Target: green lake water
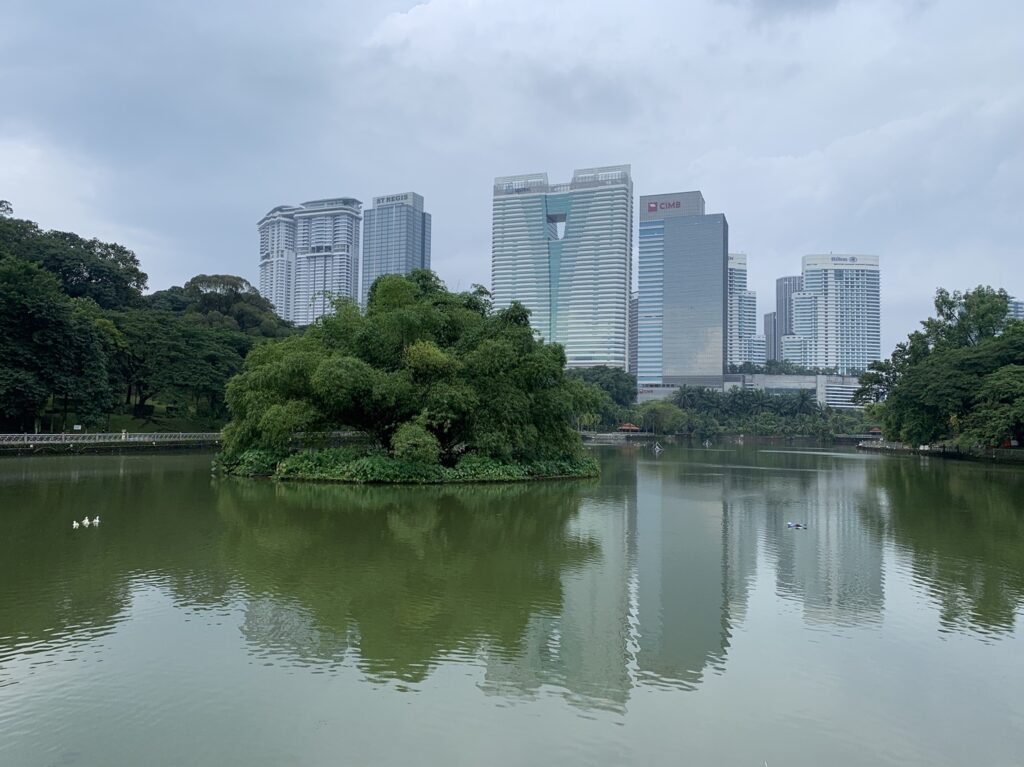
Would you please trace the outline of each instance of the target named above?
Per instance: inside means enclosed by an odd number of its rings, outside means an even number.
[[[831,450],[669,448],[658,457],[640,447],[600,448],[601,480],[510,485],[407,488],[282,484],[212,478],[209,455],[41,457],[0,459],[0,765],[145,765],[747,765],[751,766],[1024,765],[1024,470]],[[72,530],[72,520],[98,514],[101,526]]]

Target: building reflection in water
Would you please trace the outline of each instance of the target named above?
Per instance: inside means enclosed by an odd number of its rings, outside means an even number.
[[[171,596],[175,609],[242,615],[239,626],[249,652],[267,662],[319,667],[323,672],[354,665],[372,683],[421,684],[439,666],[452,663],[483,668],[482,690],[506,698],[559,694],[578,707],[624,710],[639,685],[691,690],[725,669],[747,618],[749,598],[778,596],[800,606],[801,619],[813,627],[872,626],[882,620],[886,594],[883,554],[938,607],[940,629],[1002,634],[1013,631],[1024,596],[1024,518],[1019,511],[1024,475],[971,465],[892,460],[820,452],[668,450],[661,456],[633,447],[604,453],[601,481],[431,488],[386,488],[215,481],[195,458],[84,459],[73,466],[29,458],[0,470],[0,506],[6,513],[0,553],[0,618],[7,609],[17,620],[0,620],[0,661],[68,645],[116,630],[144,592],[155,587]],[[66,521],[82,508],[104,508],[105,525],[92,536],[70,534]],[[807,523],[808,530],[790,531],[787,521]]]
[[[488,657],[485,690],[499,694],[536,694],[545,685],[560,687],[568,700],[584,707],[624,708],[635,685],[651,685],[695,689],[709,668],[723,670],[733,621],[742,619],[757,560],[756,528],[732,521],[720,476],[689,475],[676,463],[654,461],[641,454],[628,477],[606,473],[600,487],[587,495],[572,526],[573,533],[597,543],[598,555],[562,572],[563,606],[559,614],[537,617],[532,623],[521,654],[513,658]]]
[[[811,470],[787,459],[765,465],[734,463],[719,466],[703,454],[691,454],[687,460],[660,460],[642,451],[627,463],[635,475],[606,475],[598,489],[588,492],[570,529],[596,543],[597,555],[562,571],[562,611],[534,617],[519,655],[487,658],[485,690],[495,693],[536,695],[545,685],[559,689],[576,705],[624,709],[633,688],[639,685],[694,690],[711,673],[724,672],[732,635],[743,622],[761,555],[762,565],[773,569],[777,594],[801,602],[807,623],[846,626],[880,621],[884,605],[883,542],[875,529],[864,522],[865,504],[870,505],[863,463]],[[787,528],[786,521],[801,521],[809,530]],[[806,457],[820,467],[822,458]]]
[[[798,495],[793,493],[791,484],[785,485],[785,476],[767,481],[768,493],[772,494],[771,484],[780,483],[779,494],[789,491],[784,518],[766,508],[766,537],[769,550],[774,554],[777,592],[783,597],[798,600],[802,604],[805,618],[809,623],[847,626],[881,621],[884,605],[883,542],[875,529],[865,523],[861,512],[868,499],[864,492],[866,481],[865,461],[855,459],[846,461],[841,469],[817,471]],[[791,521],[806,524],[809,529],[794,531],[786,526]]]

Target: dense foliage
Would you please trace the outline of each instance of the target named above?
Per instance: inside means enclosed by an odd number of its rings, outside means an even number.
[[[810,436],[824,439],[843,433],[859,433],[865,428],[861,414],[821,408],[811,390],[801,390],[791,394],[770,394],[763,391],[738,388],[725,392],[697,387],[681,387],[669,400],[646,402],[636,408],[635,415],[637,424],[647,431],[666,434],[678,434],[704,440],[720,433],[783,436]]]
[[[322,318],[302,335],[254,348],[245,361],[245,371],[229,383],[226,398],[233,417],[225,432],[224,467],[244,472],[249,465],[266,465],[266,460],[252,456],[271,456],[278,476],[359,481],[445,481],[493,472],[493,465],[518,466],[524,476],[533,476],[538,463],[553,462],[543,473],[593,473],[593,463],[584,459],[573,417],[593,406],[596,388],[564,376],[565,356],[561,347],[540,342],[529,325],[529,312],[519,304],[493,312],[487,291],[478,285],[471,292],[450,293],[432,272],[416,271],[407,276],[389,275],[377,279],[370,291],[365,312],[350,302],[337,301],[334,314]],[[327,451],[285,460],[299,433],[308,444],[318,434],[349,429],[367,434],[379,452],[357,458]]]
[[[10,204],[0,204],[0,380],[0,430],[15,431],[70,427],[69,414],[86,426],[104,425],[111,414],[149,415],[154,398],[216,425],[226,417],[223,395],[227,380],[241,369],[246,352],[261,338],[283,336],[293,330],[276,316],[270,304],[240,277],[200,275],[182,286],[144,296],[147,280],[134,253],[121,245],[85,239],[71,233],[44,231],[31,221],[13,218]],[[42,417],[48,407],[52,416]]]
[[[782,375],[838,375],[838,368],[818,368],[806,367],[793,362],[781,360],[768,360],[763,366],[748,362],[738,365],[733,364],[729,366],[729,373]]]
[[[914,445],[929,444],[945,438],[967,447],[998,445],[1011,438],[1024,445],[1024,323],[1008,318],[1008,294],[1004,291],[981,286],[965,292],[937,290],[934,317],[922,322],[922,330],[911,333],[906,341],[898,344],[890,359],[871,364],[868,371],[861,376],[857,399],[874,404],[886,438]]]
[[[567,371],[567,376],[597,386],[607,394],[615,405],[625,408],[635,404],[637,397],[637,384],[635,376],[621,369],[607,366],[592,366],[594,367],[576,368]]]

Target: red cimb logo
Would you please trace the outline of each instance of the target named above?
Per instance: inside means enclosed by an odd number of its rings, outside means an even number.
[[[670,201],[661,203],[660,206],[661,209],[677,209],[681,208],[681,203],[677,200],[675,201]]]
[[[657,212],[658,208],[658,204],[655,202],[649,202],[647,208],[648,212]]]

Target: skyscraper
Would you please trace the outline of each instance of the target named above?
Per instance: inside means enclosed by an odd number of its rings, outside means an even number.
[[[260,293],[271,302],[281,317],[298,325],[308,325],[332,310],[331,302],[336,298],[358,299],[359,226],[362,202],[353,198],[334,198],[307,202],[297,206],[279,206],[272,209],[258,222],[260,267]]]
[[[638,379],[642,384],[673,385],[683,384],[721,386],[726,362],[728,224],[723,214],[705,214],[705,202],[700,191],[640,197],[638,344]]]
[[[637,373],[638,331],[638,293],[634,291],[631,293],[629,305],[629,362],[628,371],[635,377]]]
[[[383,274],[406,274],[415,269],[430,269],[431,241],[431,216],[423,210],[423,198],[418,194],[410,192],[373,198],[373,207],[364,211],[361,303],[365,303],[369,290],[375,280]]]
[[[747,255],[741,254],[728,254],[727,365],[732,366],[740,366],[746,363],[761,365],[765,365],[765,338],[756,334],[756,293],[747,290]]]
[[[830,255],[807,255],[803,259],[803,290],[792,295],[793,318],[792,333],[782,337],[783,359],[811,368],[834,369],[841,375],[853,374],[867,369],[867,364],[881,358],[880,325],[880,273],[878,256]]]
[[[625,369],[629,363],[628,330],[632,248],[632,183],[629,165],[576,170],[570,183],[549,185],[546,173],[496,178],[493,190],[492,254],[492,290],[495,307],[502,308],[517,300],[531,311],[531,324],[546,341],[563,344],[569,367],[604,365]]]
[[[779,339],[777,317],[777,312],[772,312],[764,314],[763,319],[763,333],[765,337],[766,355],[766,361],[773,361],[781,358],[779,351],[780,344]]]
[[[802,275],[780,277],[776,281],[776,313],[777,329],[775,353],[775,359],[782,359],[781,339],[785,336],[793,334],[793,319],[792,298],[793,294],[801,291],[803,286]]]
[[[1013,298],[1011,297],[1008,302],[1008,315],[1010,319],[1024,320],[1024,300]]]

